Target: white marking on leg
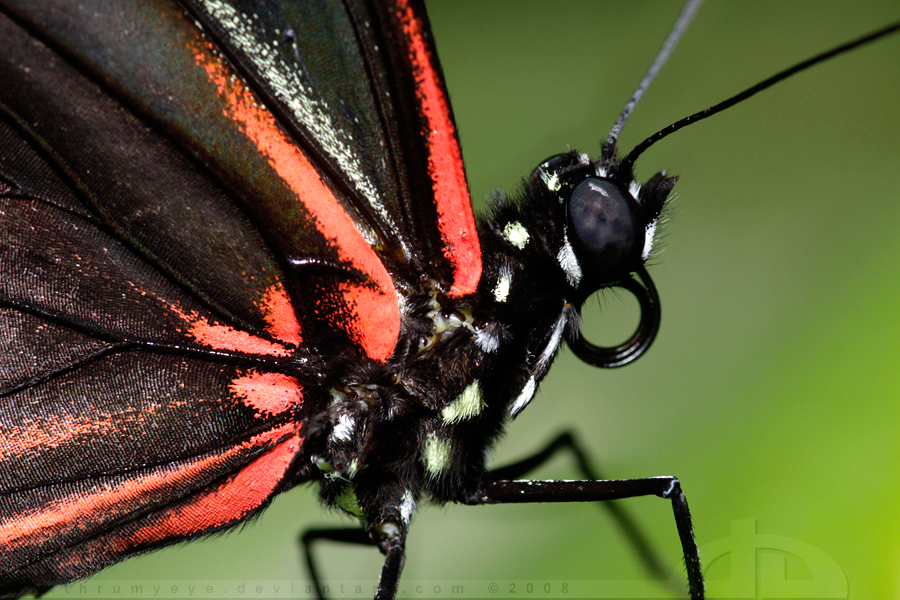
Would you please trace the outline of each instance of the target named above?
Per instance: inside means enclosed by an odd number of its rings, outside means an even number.
[[[416,506],[416,502],[411,491],[408,490],[404,492],[401,500],[400,509],[401,518],[405,526],[408,526],[410,522],[411,518],[415,511]]]
[[[534,371],[542,375],[549,367],[550,363],[560,344],[562,336],[568,316],[567,311],[564,311],[555,324],[550,340],[542,352]]]

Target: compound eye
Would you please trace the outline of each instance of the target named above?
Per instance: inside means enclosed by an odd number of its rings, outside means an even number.
[[[607,179],[589,178],[578,185],[571,194],[568,206],[569,233],[587,283],[595,289],[618,282],[640,266],[645,234],[645,225],[640,208],[634,198]]]

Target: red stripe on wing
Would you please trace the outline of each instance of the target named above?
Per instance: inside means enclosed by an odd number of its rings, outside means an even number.
[[[121,421],[127,421],[129,417],[140,418],[140,414],[135,411],[114,415],[94,412],[90,414],[81,415],[65,414],[65,418],[29,419],[24,426],[4,426],[0,440],[0,463],[8,468],[31,455],[66,446],[75,446],[80,437],[87,434],[107,436],[121,434]],[[0,521],[0,543],[4,538],[4,525]]]
[[[454,269],[454,281],[448,296],[458,297],[476,292],[482,269],[481,252],[460,148],[447,97],[436,69],[434,59],[425,38],[421,21],[414,13],[406,0],[400,0],[398,15],[408,40],[409,56],[413,69],[422,114],[427,124],[424,134],[428,152],[428,170],[433,183],[439,228],[444,246],[443,253]]]
[[[168,539],[185,537],[209,530],[216,530],[246,518],[272,497],[304,441],[296,432],[296,425],[286,425],[261,436],[267,440],[277,439],[294,430],[294,434],[283,440],[219,485],[193,497],[183,503],[168,507],[149,519],[129,535],[125,535],[115,542],[118,553]]]
[[[166,537],[191,534],[235,522],[267,500],[284,477],[292,459],[302,446],[302,439],[297,432],[300,425],[286,424],[254,437],[240,445],[219,453],[173,467],[162,467],[149,474],[130,479],[105,489],[101,487],[89,493],[68,496],[31,512],[19,515],[0,523],[0,544],[6,551],[49,544],[55,537],[69,535],[78,530],[89,532],[118,516],[138,513],[169,504],[180,489],[190,489],[207,474],[218,470],[240,455],[270,446],[266,451],[218,486],[191,498],[176,517],[171,509],[162,510],[152,527],[132,531],[126,526],[128,536],[145,542],[162,540]],[[205,507],[208,513],[202,514],[195,509],[186,510],[189,506]],[[220,503],[213,509],[214,500]]]
[[[302,341],[301,328],[296,316],[292,303],[282,284],[279,283],[268,288],[262,302],[262,310],[265,320],[268,325],[267,331],[278,339],[298,347]]]
[[[368,281],[364,284],[346,282],[337,287],[350,314],[338,323],[372,359],[383,361],[391,356],[399,334],[400,324],[399,300],[391,277],[380,260],[309,160],[285,132],[272,114],[232,70],[204,44],[199,43],[192,49],[197,65],[204,69],[222,102],[224,115],[239,127],[277,174],[296,195],[313,219],[317,229],[337,252],[341,259],[365,275]]]
[[[151,421],[153,417],[133,408],[123,407],[120,412],[110,413],[95,407],[91,412],[83,414],[77,412],[57,413],[53,418],[35,419],[24,419],[24,426],[8,426],[3,428],[0,446],[0,464],[11,465],[18,459],[57,448],[71,447],[76,448],[85,437],[111,436],[120,439],[129,426]],[[272,418],[287,412],[297,410],[303,403],[303,388],[294,377],[278,373],[260,373],[252,370],[235,376],[231,381],[228,388],[233,397],[245,406],[255,411],[255,418],[262,419]]]
[[[201,344],[212,349],[282,357],[290,356],[291,352],[289,348],[269,341],[241,330],[222,324],[210,322],[208,318],[195,311],[183,310],[174,305],[168,305],[169,310],[178,315],[185,325],[186,331],[182,331]],[[299,324],[296,332],[299,334]],[[299,335],[295,339],[300,340]]]

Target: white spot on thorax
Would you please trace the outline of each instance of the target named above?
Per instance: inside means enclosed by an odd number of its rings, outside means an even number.
[[[445,407],[442,412],[442,416],[445,423],[450,424],[454,423],[479,415],[485,407],[482,391],[479,381],[475,380],[468,386],[463,391],[456,399]]]
[[[526,228],[519,222],[513,221],[506,225],[503,230],[503,236],[510,244],[519,249],[523,249],[530,239],[530,235]]]
[[[500,345],[500,340],[499,336],[492,332],[485,329],[477,329],[475,335],[475,341],[481,350],[487,354],[490,354],[497,351]]]
[[[507,300],[511,286],[513,274],[512,269],[507,265],[502,265],[500,269],[500,273],[493,291],[494,298],[496,302],[504,302]]]
[[[436,433],[432,432],[426,435],[425,442],[421,457],[427,473],[434,478],[439,475],[451,465],[452,447],[450,440],[440,438]]]
[[[355,428],[355,419],[348,414],[344,413],[339,416],[338,422],[333,428],[331,436],[333,441],[342,442],[350,441]]]

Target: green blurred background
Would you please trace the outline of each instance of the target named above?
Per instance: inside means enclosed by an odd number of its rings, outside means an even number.
[[[700,546],[730,537],[733,520],[756,519],[759,560],[782,569],[777,578],[811,582],[817,568],[786,552],[788,538],[818,549],[840,566],[852,599],[900,598],[900,140],[900,37],[894,37],[806,72],[721,115],[676,134],[647,152],[636,165],[641,181],[661,169],[681,176],[659,254],[651,270],[663,301],[663,325],[657,342],[645,357],[622,370],[604,371],[583,365],[565,349],[532,404],[511,427],[494,455],[498,464],[516,460],[567,428],[578,433],[607,477],[621,478],[668,474],[680,476],[690,502]],[[511,188],[541,160],[572,145],[592,155],[651,60],[681,6],[673,2],[465,2],[454,0],[427,3],[462,140],[473,197],[479,202],[495,187]],[[620,145],[625,151],[667,123],[712,104],[812,54],[900,18],[900,4],[891,2],[709,2],[626,126]],[[404,581],[461,580],[642,580],[646,575],[605,514],[594,506],[423,507],[412,525]],[[262,518],[241,531],[128,561],[91,580],[93,593],[104,581],[157,580],[175,582],[303,580],[296,534],[311,526],[351,522],[319,509],[313,489],[301,488],[280,496]],[[628,336],[637,318],[631,299],[609,293],[593,304],[588,317],[592,338],[612,344]],[[626,502],[671,565],[681,562],[669,503],[651,497]],[[321,552],[328,577],[345,580],[376,578],[381,559],[375,550],[327,546]],[[708,567],[711,596],[727,592],[735,560],[728,554]],[[757,571],[749,597],[761,597],[780,587],[770,571]],[[535,475],[542,478],[577,478],[569,460],[558,459]],[[802,597],[802,585],[783,597]],[[72,597],[61,588],[49,597]],[[827,589],[847,598],[841,585]]]

